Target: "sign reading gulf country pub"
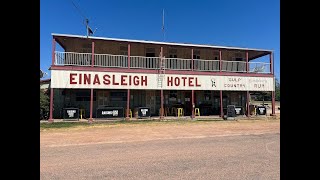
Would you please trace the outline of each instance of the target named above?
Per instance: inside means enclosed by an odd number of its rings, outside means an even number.
[[[58,70],[52,70],[51,75],[51,88],[68,88],[81,89],[85,88],[104,89],[153,89],[155,90],[160,89],[158,81],[162,81],[162,89],[167,90],[219,90],[242,91],[274,91],[274,78],[272,77],[223,76],[197,75],[189,75],[167,74],[162,79],[159,79],[158,74],[125,73],[113,72],[102,72],[80,71]]]

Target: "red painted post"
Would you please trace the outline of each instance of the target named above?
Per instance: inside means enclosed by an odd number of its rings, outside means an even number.
[[[250,117],[250,108],[249,110],[250,107],[250,103],[249,105],[250,101],[250,95],[248,90],[247,93],[247,113],[246,111],[247,117]]]
[[[273,71],[273,52],[271,52],[270,55],[270,73],[273,74],[274,74]]]
[[[274,54],[275,53],[271,52],[270,57],[270,74],[271,72],[274,78],[274,91],[272,91],[272,115],[275,115],[275,82],[274,67]]]
[[[90,103],[90,114],[89,123],[92,123],[93,121],[92,115],[93,109],[93,88],[91,88]]]
[[[130,43],[128,43],[128,69],[130,69],[130,56],[131,48]]]
[[[50,110],[49,114],[50,112],[48,122],[52,123],[53,121],[53,102],[54,90],[52,87],[50,90]]]
[[[192,118],[195,118],[194,111],[195,106],[194,99],[194,90],[192,90]]]
[[[130,89],[127,89],[127,105],[126,116],[126,120],[129,120],[130,119],[129,115],[130,109]]]
[[[91,67],[94,67],[94,41],[92,41],[92,60]]]
[[[52,41],[52,65],[53,67],[55,61],[55,57],[56,43],[55,38],[53,38]]]
[[[223,117],[224,114],[223,113],[223,101],[222,90],[220,90],[220,117],[224,118]]]
[[[272,51],[272,73],[274,76],[274,53]]]
[[[126,119],[128,120],[130,119],[129,115],[130,109],[130,89],[127,89],[127,104]],[[130,69],[130,52],[131,50],[130,43],[128,43],[128,69]]]
[[[223,51],[219,50],[219,62],[220,68],[220,72],[222,72],[222,52]]]
[[[191,50],[192,55],[191,53],[192,58],[191,65],[191,69],[193,72],[194,67],[192,66],[194,66],[193,53],[193,47]]]
[[[275,115],[275,91],[272,91],[272,116]]]
[[[163,94],[163,90],[161,86],[160,94],[161,92],[161,102],[160,115],[160,119],[163,119],[164,117],[164,109],[163,104],[164,104],[163,100],[164,100]],[[160,67],[162,62],[163,58],[162,60],[163,56],[163,48],[161,45],[160,60]]]
[[[246,71],[248,74],[249,70],[249,63],[248,65],[249,61],[248,50],[246,53]]]

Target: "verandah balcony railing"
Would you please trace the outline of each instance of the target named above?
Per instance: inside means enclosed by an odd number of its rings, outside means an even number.
[[[55,51],[55,65],[60,66],[91,66],[92,60],[92,53],[60,52]],[[128,56],[124,55],[98,54],[94,54],[94,66],[97,67],[124,68],[128,68]],[[152,57],[134,56],[130,56],[130,68],[153,69],[159,69],[160,57]],[[199,71],[216,72],[220,71],[220,60],[212,60],[194,59],[193,67],[194,71]],[[174,70],[192,70],[192,59],[170,58],[164,58],[165,62],[165,69]],[[232,61],[222,60],[222,72],[229,72],[246,73],[246,62],[242,61]],[[270,63],[260,62],[249,62],[249,73],[270,73]]]

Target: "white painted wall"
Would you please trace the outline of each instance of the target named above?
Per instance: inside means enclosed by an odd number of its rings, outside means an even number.
[[[51,83],[52,88],[72,88],[76,89],[80,88],[109,89],[161,89],[158,85],[158,74],[125,73],[109,72],[74,71],[66,70],[52,70],[51,75]],[[219,76],[197,75],[182,75],[166,74],[163,81],[163,90],[213,90],[236,91],[274,91],[274,77],[254,77],[232,76]],[[89,84],[84,84],[84,75],[91,76],[91,80]],[[135,79],[138,85],[134,85],[134,81]],[[141,82],[142,77],[146,81]],[[169,82],[172,78],[172,83]],[[139,78],[134,78],[136,76]]]

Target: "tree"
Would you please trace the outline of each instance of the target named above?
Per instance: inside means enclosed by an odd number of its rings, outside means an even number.
[[[49,95],[47,94],[48,93],[42,90],[40,90],[40,117],[41,119],[46,118],[47,113],[48,115],[49,109]]]
[[[275,80],[275,99],[276,101],[280,101],[280,83],[278,79],[276,77]]]

